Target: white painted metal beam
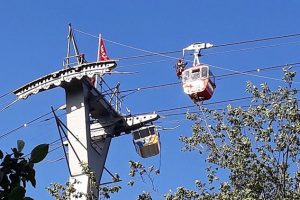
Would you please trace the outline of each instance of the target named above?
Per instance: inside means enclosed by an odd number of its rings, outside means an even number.
[[[91,185],[90,179],[82,170],[81,163],[89,164],[88,165],[93,172],[94,172],[98,182],[100,182],[100,178],[102,175],[106,158],[110,143],[110,138],[102,139],[104,140],[98,142],[99,149],[102,149],[97,151],[92,144],[91,136],[90,131],[90,121],[89,102],[88,102],[90,86],[82,81],[73,82],[67,87],[65,87],[66,95],[66,101],[67,123],[68,128],[71,132],[68,132],[68,159],[70,167],[71,174],[70,181],[73,182],[75,178],[81,183],[74,186],[78,192],[82,192],[86,194],[92,191],[94,196],[98,197],[98,193],[96,189]]]
[[[62,86],[69,83],[75,79],[80,80],[84,77],[93,77],[94,75],[98,75],[102,76],[107,73],[110,73],[117,65],[115,60],[110,60],[108,61],[100,61],[88,63],[84,63],[71,68],[63,69],[59,71],[49,74],[33,81],[17,89],[13,93],[20,99],[25,99],[29,96],[43,91],[57,87]]]

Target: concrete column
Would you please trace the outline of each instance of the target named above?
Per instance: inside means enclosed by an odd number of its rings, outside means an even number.
[[[97,145],[100,152],[96,151],[92,144],[90,129],[89,104],[88,100],[89,94],[89,86],[81,80],[76,80],[65,86],[66,98],[67,126],[70,131],[68,134],[68,139],[70,144],[68,144],[68,157],[71,173],[70,182],[74,182],[74,178],[75,179],[81,182],[75,186],[78,192],[89,193],[87,192],[93,191],[93,193],[98,199],[98,192],[90,184],[89,177],[82,172],[82,168],[80,165],[80,161],[84,163],[88,163],[88,165],[95,174],[98,182],[100,182],[108,150],[109,149],[110,139],[106,139],[102,141],[98,141]],[[72,150],[71,143],[75,150],[76,151]],[[70,133],[71,131],[75,136],[75,137]],[[79,162],[78,157],[80,160]]]

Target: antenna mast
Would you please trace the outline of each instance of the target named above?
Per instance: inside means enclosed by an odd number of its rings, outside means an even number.
[[[74,35],[73,30],[71,24],[69,24],[68,29],[68,33],[67,40],[68,38],[67,49],[67,53],[66,57],[64,61],[64,67],[65,69],[70,67],[70,59],[75,57],[77,61],[77,64],[80,64],[81,62],[80,56],[76,41]],[[75,55],[74,56],[70,56],[71,44],[72,43]]]

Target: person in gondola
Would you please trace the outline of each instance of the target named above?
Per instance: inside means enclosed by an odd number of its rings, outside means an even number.
[[[180,79],[183,71],[184,71],[185,67],[187,64],[188,63],[184,63],[183,59],[178,59],[176,65],[176,74],[179,79]]]

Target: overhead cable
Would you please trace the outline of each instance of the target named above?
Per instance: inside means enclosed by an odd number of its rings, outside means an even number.
[[[8,104],[2,108],[1,107],[0,112],[2,112],[10,107],[18,101],[21,99],[17,98],[15,99]]]
[[[213,102],[207,102],[209,103],[204,102],[203,105],[213,105],[218,104],[231,102],[244,100],[248,100],[252,98],[252,97],[248,96],[250,97],[243,97],[231,99],[224,100]],[[191,108],[195,108],[198,106],[194,104],[194,105],[181,106],[179,107],[164,109],[158,110],[155,112],[160,113],[167,112],[171,111],[184,109]]]
[[[282,68],[282,67],[287,66],[298,67],[299,64],[300,66],[300,62],[292,62],[294,63],[289,63],[282,65],[278,65],[266,67],[260,67],[262,68],[258,67],[259,68],[243,71],[242,72],[243,73],[245,73],[258,72],[270,70]],[[241,75],[241,72],[234,72],[233,73],[229,73],[225,74],[217,75],[214,77],[219,78],[224,77],[237,75]]]
[[[245,51],[256,50],[260,49],[276,47],[286,45],[296,44],[300,44],[300,42],[288,42],[286,43],[282,43],[278,44],[268,45],[261,46],[248,48],[238,49],[230,50],[226,51],[214,52],[209,53],[201,54],[201,56],[209,56],[219,54],[223,54],[239,52]]]
[[[240,41],[236,42],[228,43],[216,45],[214,45],[214,48],[229,46],[245,44],[253,43],[258,42],[268,41],[273,40],[287,38],[295,37],[299,37],[300,35],[300,33],[294,33],[296,34],[292,34],[280,35],[271,37],[261,38],[249,40]]]
[[[291,34],[281,35],[270,37],[253,39],[251,40],[247,40],[235,42],[220,44],[215,45],[211,48],[215,48],[224,47],[238,45],[253,43],[267,41],[281,39],[285,38],[298,37],[300,36],[300,33],[294,33],[296,34]],[[104,40],[111,43],[128,48],[140,51],[147,53],[148,54],[143,55],[139,55],[131,56],[131,58],[136,58],[159,55],[162,56],[167,57],[166,54],[171,54],[180,52],[183,50],[178,50],[162,52],[155,52],[132,46],[106,39],[103,38],[103,41]],[[73,29],[76,31],[82,34],[84,34],[95,38],[99,38],[99,37],[89,33],[77,29]],[[124,58],[126,57],[118,59],[129,59],[130,57]]]
[[[32,120],[28,121],[29,122],[24,123],[21,125],[5,133],[0,135],[0,139],[2,139],[7,136],[23,128],[24,128],[38,120],[52,113],[52,111],[48,112],[37,117]],[[53,109],[56,110],[60,109],[60,107],[59,107],[57,108]]]
[[[64,135],[66,138],[66,134],[64,130],[61,125],[61,122],[57,116],[53,108],[51,107],[53,115],[54,115],[56,123],[60,138],[61,144],[62,148],[63,146],[64,155],[66,159],[67,165],[69,172],[70,176],[72,176],[71,168],[70,167],[69,160],[67,158],[67,152],[64,146],[62,131]],[[81,162],[77,154],[69,140],[68,138],[68,142],[71,146],[71,147],[73,150],[79,162]]]
[[[298,35],[300,36],[300,34],[290,34],[292,35],[276,36],[278,37],[265,38],[253,40],[243,41],[241,42],[229,43],[222,45],[218,45],[219,47],[222,46],[227,46],[237,44],[251,43],[255,41],[264,41],[273,39],[278,38],[290,37]],[[210,67],[220,69],[226,71],[234,72],[238,72],[245,75],[258,77],[259,78],[269,79],[270,80],[283,81],[283,80],[275,78],[265,76],[255,75],[247,73],[240,72],[237,70],[230,69],[218,66],[210,65],[209,65]],[[177,59],[177,57],[169,56],[155,52],[150,51],[139,48],[134,47],[109,40],[105,40],[113,43],[116,44],[130,48],[137,50],[143,51],[148,53],[152,53],[165,57],[170,58]],[[295,82],[293,83],[300,83],[300,82],[293,81]],[[79,31],[78,29],[77,31]]]
[[[231,73],[214,76],[217,78],[221,78],[229,76],[240,75],[248,75],[249,72],[256,72],[276,69],[282,67],[286,65],[296,66],[300,65],[300,62],[296,62],[292,63],[288,63],[284,65],[274,65],[276,66],[263,67],[255,69],[243,71],[237,71],[233,70]],[[123,95],[122,98],[126,97],[131,94],[139,91],[151,89],[157,89],[159,88],[172,86],[177,85],[182,83],[178,81],[179,82],[168,83],[157,85],[150,86],[140,87],[133,89],[123,90],[119,92],[122,93],[129,93]],[[44,114],[34,119],[15,128],[5,133],[0,135],[0,139],[1,139],[21,129],[26,127],[32,123],[52,113],[51,111],[49,112]],[[187,108],[192,107],[194,106],[184,106],[180,108]],[[53,118],[53,117],[41,121],[47,121]],[[105,95],[109,95],[108,90],[106,93],[102,93]],[[63,108],[61,107],[54,109],[57,110]],[[203,104],[206,105],[210,105],[208,104]],[[177,109],[179,108],[175,108],[175,110]],[[164,111],[159,111],[162,112]]]
[[[47,113],[46,113],[38,117],[11,130],[1,135],[0,134],[0,139],[2,139],[7,136],[21,129],[26,127],[36,121],[52,113],[52,111]],[[205,103],[202,105],[210,105],[223,103],[236,101],[249,99],[252,97],[242,97],[240,98],[230,99],[214,102]],[[195,105],[189,105],[187,106],[176,107],[174,108],[162,109],[155,112],[161,113],[170,111],[183,109],[195,107]],[[60,108],[56,108],[55,111],[59,109]],[[45,119],[48,120],[50,119]]]
[[[59,141],[61,140],[59,139],[57,139],[48,144],[50,148],[52,146]],[[60,146],[56,147],[48,151],[48,154],[62,147],[63,146]],[[29,153],[25,155],[22,157],[27,157],[31,155],[31,153]]]
[[[285,64],[272,66],[266,67],[262,67],[254,69],[248,70],[243,71],[231,70],[231,73],[216,75],[215,78],[223,78],[229,76],[241,75],[245,75],[257,77],[267,79],[279,81],[283,81],[282,79],[269,77],[265,76],[258,75],[254,74],[249,74],[252,72],[259,72],[263,71],[272,70],[284,67],[285,66],[289,66],[298,67],[299,64],[300,66],[300,62],[292,62],[294,63],[289,63]],[[154,89],[165,87],[167,87],[176,85],[181,84],[181,80],[177,82],[167,83],[163,84],[148,86],[135,88],[133,89],[121,90],[120,93],[128,93],[130,94],[123,95],[121,98],[127,97],[129,95],[143,90]],[[109,91],[105,91],[104,93],[103,91],[103,95],[110,95]],[[294,81],[292,82],[297,83],[299,83],[300,82]],[[215,66],[213,67],[220,68],[216,66]]]
[[[247,51],[256,50],[261,49],[270,48],[287,45],[295,45],[300,44],[300,42],[296,41],[298,42],[289,42],[276,44],[253,47],[238,49],[224,51],[207,53],[201,53],[201,57],[205,56],[209,56],[223,54],[233,53]],[[150,57],[160,55],[160,54],[165,55],[169,54],[178,53],[182,52],[182,50],[177,50],[175,51],[170,51],[162,52],[151,54],[144,54],[129,56],[124,57],[116,58],[116,60],[124,60],[140,58]]]
[[[0,99],[4,97],[13,93],[13,89],[12,91],[10,91],[1,95],[0,94]]]
[[[229,71],[234,73],[238,73],[238,74],[250,76],[260,78],[267,79],[275,81],[286,82],[283,79],[277,78],[266,76],[258,75],[247,72],[244,72],[232,69],[221,67],[220,66],[205,64],[213,68],[220,69],[220,70]],[[293,81],[293,83],[295,83],[300,84],[300,82],[296,81]]]
[[[230,46],[244,44],[258,42],[272,40],[286,38],[295,37],[300,36],[300,32],[295,34],[290,34],[271,37],[255,39],[253,40],[249,40],[237,42],[227,43],[213,46],[213,48],[220,47]],[[165,54],[169,54],[181,52],[181,50],[172,51],[160,52],[155,52],[135,47],[134,47],[117,42],[112,41],[107,39],[103,39],[109,42],[137,50],[149,53],[144,55],[139,55],[133,56],[133,58],[144,57],[154,55],[158,55],[169,58],[170,59],[177,59],[177,57],[168,56]],[[252,49],[263,48],[289,44],[297,44],[300,42],[291,42],[287,43],[284,43],[266,46],[257,47],[245,49],[235,50],[222,52],[218,52],[205,54],[202,56],[213,55],[213,54],[226,53],[236,51],[242,51]],[[83,34],[88,35],[95,38],[99,38],[99,37],[83,31],[77,29],[73,29],[76,31]],[[157,61],[138,64],[133,64],[130,66],[137,65],[148,64],[156,62],[161,62],[166,61],[168,60],[164,60],[162,61]],[[0,96],[0,99],[8,95],[13,93],[13,90],[12,90]],[[211,66],[220,69],[233,72],[234,70],[229,69],[221,67]],[[277,80],[279,79],[269,78],[267,79],[273,80]],[[122,59],[128,59],[126,58],[119,58],[119,60]],[[252,75],[250,74],[244,74],[247,75]],[[259,77],[262,78],[267,78],[265,77]],[[7,108],[5,106],[5,108],[3,110]],[[236,70],[235,73],[237,72]]]

